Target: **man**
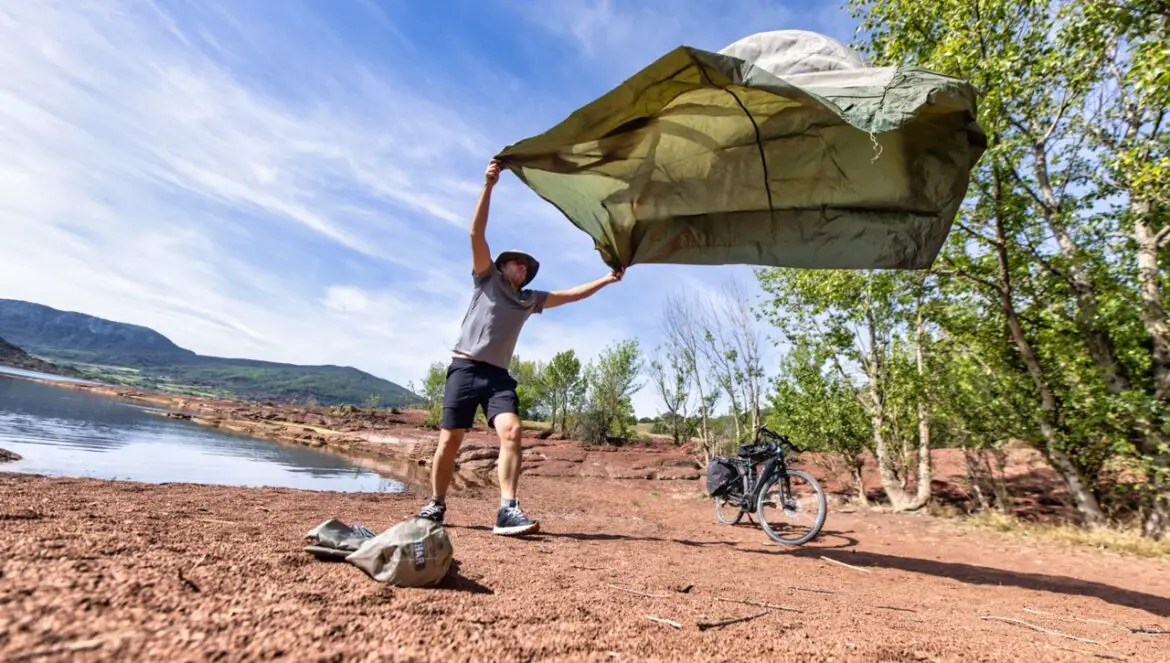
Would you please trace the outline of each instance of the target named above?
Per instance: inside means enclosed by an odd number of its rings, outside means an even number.
[[[439,445],[434,455],[432,469],[432,498],[416,515],[442,523],[446,510],[445,495],[453,474],[454,462],[466,431],[471,428],[478,408],[483,407],[489,427],[494,428],[500,443],[498,470],[501,500],[493,533],[501,535],[531,534],[539,529],[538,522],[529,519],[520,508],[516,493],[521,466],[521,424],[516,382],[509,374],[508,369],[521,329],[531,314],[589,297],[605,286],[621,279],[624,272],[619,270],[594,281],[571,289],[553,292],[525,289],[535,277],[540,265],[531,255],[517,251],[504,251],[493,262],[485,236],[491,193],[499,177],[500,163],[493,159],[485,171],[485,183],[479,198],[470,232],[471,238],[474,289],[447,372]]]

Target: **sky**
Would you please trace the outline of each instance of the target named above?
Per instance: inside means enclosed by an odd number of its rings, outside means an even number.
[[[556,2],[360,0],[0,0],[0,295],[150,327],[196,353],[297,363],[350,365],[403,385],[420,382],[430,362],[446,360],[471,294],[469,224],[488,160],[504,146],[544,131],[680,44],[715,51],[746,35],[777,29],[809,29],[849,42],[855,22],[834,2],[560,0]],[[666,298],[684,287],[712,293],[731,278],[759,293],[747,266],[634,265],[622,280],[589,299],[532,317],[521,335],[516,354],[541,361],[571,347],[586,361],[615,341],[636,337],[647,351],[661,342],[658,317]],[[493,251],[527,249],[543,262],[535,287],[558,290],[608,273],[588,237],[506,171],[493,195],[487,239]],[[649,384],[634,398],[638,416],[653,416],[661,408]]]

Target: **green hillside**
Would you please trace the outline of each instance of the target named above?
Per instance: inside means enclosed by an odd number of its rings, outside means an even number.
[[[72,365],[87,375],[104,381],[175,392],[281,402],[304,402],[311,400],[321,404],[376,404],[381,407],[403,406],[417,402],[417,397],[404,387],[354,368],[330,365],[310,366],[242,359],[203,356],[181,347],[151,328],[107,320],[76,312],[62,311],[26,301],[0,299],[0,335],[19,347],[58,363]]]
[[[79,377],[81,373],[72,369],[58,366],[30,355],[22,349],[0,338],[0,365],[38,372]]]

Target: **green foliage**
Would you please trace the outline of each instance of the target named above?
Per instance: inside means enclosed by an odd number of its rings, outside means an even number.
[[[81,377],[82,373],[72,368],[57,366],[49,362],[33,357],[22,349],[0,338],[0,366],[6,366],[45,373],[77,377]]]
[[[803,446],[816,450],[836,452],[853,459],[872,447],[872,435],[869,419],[858,397],[856,386],[836,370],[823,348],[819,355],[807,341],[799,341],[789,351],[782,361],[769,401],[771,408],[768,424],[772,430],[782,431]]]
[[[1123,480],[1110,466],[1139,459],[1148,470],[1137,509],[1146,513],[1148,534],[1161,537],[1170,527],[1170,457],[1165,412],[1170,411],[1170,321],[1165,312],[1165,234],[1170,176],[1170,142],[1165,125],[1170,89],[1170,10],[1158,0],[1066,0],[1050,3],[1015,0],[912,2],[908,0],[850,0],[849,7],[861,22],[860,45],[877,65],[923,66],[972,81],[981,92],[979,120],[991,143],[975,172],[967,201],[938,263],[943,278],[927,301],[931,345],[948,358],[934,364],[928,398],[940,432],[953,442],[976,449],[993,448],[1009,437],[1024,440],[1042,451],[1065,481],[1087,524],[1096,525],[1133,507],[1134,477]]]
[[[559,353],[543,368],[541,379],[552,425],[555,431],[559,417],[561,433],[568,435],[569,430],[569,414],[573,407],[573,401],[580,390],[581,376],[581,364],[574,351],[570,349]]]
[[[643,361],[638,341],[631,339],[614,343],[606,348],[595,361],[586,366],[584,376],[586,391],[578,424],[582,440],[589,443],[605,444],[611,441],[628,439],[631,425],[636,421],[632,405],[632,396],[644,386],[637,381],[642,371]]]
[[[522,420],[538,420],[544,416],[546,393],[546,389],[542,377],[545,368],[538,362],[521,360],[519,356],[514,356],[511,362],[509,371],[511,375],[517,382],[517,392],[519,403],[520,416]]]
[[[447,374],[447,367],[445,363],[436,361],[431,363],[426,373],[423,377],[421,386],[416,388],[411,384],[411,390],[419,393],[428,412],[428,416],[424,422],[424,426],[438,428],[441,423],[443,400]]]

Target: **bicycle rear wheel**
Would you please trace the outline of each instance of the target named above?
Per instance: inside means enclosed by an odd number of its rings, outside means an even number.
[[[713,497],[716,518],[723,524],[732,525],[738,524],[746,512],[740,505],[738,497],[732,496]]]
[[[762,488],[757,503],[757,516],[760,526],[771,539],[784,545],[800,545],[814,538],[822,529],[827,513],[827,501],[819,483],[811,476],[800,470],[787,470],[787,472],[772,476]]]

